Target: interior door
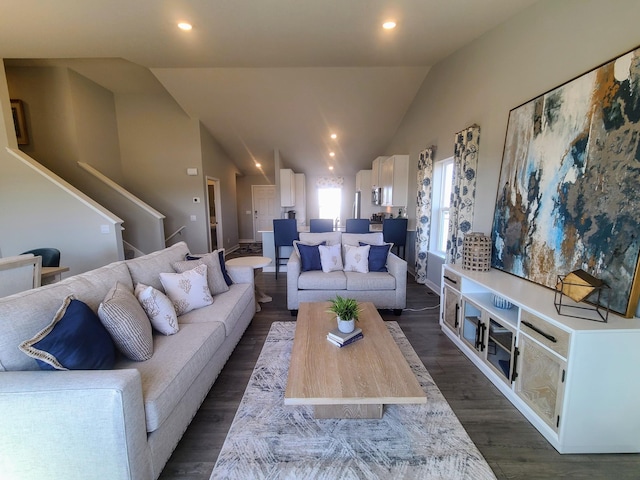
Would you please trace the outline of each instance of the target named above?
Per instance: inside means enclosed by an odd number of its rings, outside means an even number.
[[[278,209],[276,202],[276,187],[273,185],[252,185],[252,201],[254,218],[253,225],[254,241],[258,242],[262,242],[262,236],[260,231],[268,231],[273,230],[273,219],[279,218]]]

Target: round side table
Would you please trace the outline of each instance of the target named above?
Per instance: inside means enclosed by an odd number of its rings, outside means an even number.
[[[232,266],[248,266],[254,269],[254,279],[256,302],[256,311],[262,310],[258,303],[258,302],[263,303],[272,302],[272,297],[267,295],[258,288],[255,278],[262,270],[262,268],[270,264],[272,260],[271,258],[262,256],[247,256],[245,257],[239,257],[227,260],[226,259],[226,264]]]

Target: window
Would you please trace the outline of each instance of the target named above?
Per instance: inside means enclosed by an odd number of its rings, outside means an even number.
[[[450,211],[450,202],[452,190],[453,174],[453,157],[439,162],[434,165],[433,201],[431,246],[431,250],[442,255],[446,254],[446,249]]]
[[[318,187],[319,218],[334,219],[339,219],[341,210],[341,195],[342,191],[341,188],[331,187]]]

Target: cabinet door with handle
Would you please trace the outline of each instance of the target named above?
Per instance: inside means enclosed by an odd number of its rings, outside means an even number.
[[[456,335],[459,335],[460,317],[460,293],[444,284],[443,291],[443,303],[444,307],[443,312],[443,324],[445,325],[455,332]]]
[[[538,416],[554,430],[557,432],[561,421],[560,414],[563,399],[566,371],[566,361],[545,348],[541,344],[522,333],[519,338],[519,353],[515,391]]]

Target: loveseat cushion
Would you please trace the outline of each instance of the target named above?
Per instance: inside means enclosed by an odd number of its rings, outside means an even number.
[[[346,289],[353,291],[368,291],[391,290],[395,290],[396,286],[395,278],[387,272],[369,272],[365,274],[354,272],[344,272],[346,280]]]
[[[253,303],[253,285],[249,284],[232,284],[228,292],[215,296],[213,305],[202,309],[194,310],[183,315],[179,319],[180,324],[211,322],[222,322],[225,326],[225,334],[228,336],[235,327],[238,320],[249,304]]]
[[[298,289],[305,290],[343,290],[347,288],[347,283],[345,275],[345,272],[337,271],[326,273],[319,271],[311,271],[301,273],[298,279]]]
[[[134,285],[141,283],[152,286],[160,291],[165,292],[159,277],[159,273],[173,273],[174,271],[172,264],[184,260],[189,251],[185,242],[180,242],[172,246],[162,250],[154,252],[144,256],[131,259],[125,262],[130,272],[130,275]]]
[[[115,369],[136,368],[141,376],[147,431],[152,432],[159,428],[172,412],[225,339],[225,329],[223,324],[218,321],[205,323],[182,325],[177,334],[170,336],[154,335],[154,353],[151,359],[143,362],[124,360],[117,362]],[[211,309],[216,307],[210,306],[205,309]]]

